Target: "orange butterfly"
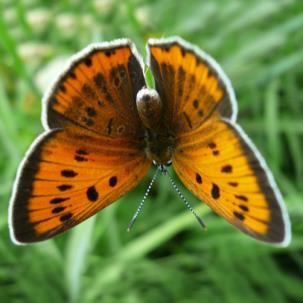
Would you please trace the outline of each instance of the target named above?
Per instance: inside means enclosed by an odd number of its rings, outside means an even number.
[[[19,168],[10,204],[9,220],[12,241],[20,244],[45,240],[71,228],[107,206],[135,187],[147,173],[152,163],[163,169],[171,163],[177,174],[191,192],[210,206],[213,210],[242,231],[259,240],[286,246],[291,237],[288,213],[276,184],[262,157],[240,127],[236,124],[237,106],[235,96],[229,80],[215,60],[201,50],[178,38],[148,40],[148,62],[155,80],[155,89],[146,88],[142,61],[133,44],[127,39],[116,40],[110,43],[93,44],[75,56],[44,98],[42,119],[45,132],[37,138],[28,151]]]

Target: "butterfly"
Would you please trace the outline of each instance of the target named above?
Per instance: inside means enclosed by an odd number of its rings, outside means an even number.
[[[196,196],[238,229],[256,239],[269,243],[286,246],[291,238],[289,217],[283,200],[270,171],[256,148],[236,121],[237,107],[235,95],[229,79],[215,60],[200,49],[177,37],[162,39],[150,39],[147,44],[148,64],[154,78],[155,88],[148,88],[145,81],[143,62],[132,42],[126,39],[115,40],[109,43],[92,44],[71,58],[68,65],[43,98],[42,120],[45,131],[31,145],[19,167],[10,203],[9,216],[10,234],[13,241],[18,244],[35,242],[48,239],[73,227],[107,206],[134,188],[145,176],[153,164],[163,168],[171,164],[184,185]]]

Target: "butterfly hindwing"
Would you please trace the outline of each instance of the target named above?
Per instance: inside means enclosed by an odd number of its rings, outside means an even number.
[[[148,44],[149,62],[155,81],[156,88],[160,96],[163,103],[165,113],[164,114],[168,127],[177,135],[196,129],[213,114],[219,114],[227,118],[234,120],[236,116],[236,106],[234,94],[229,81],[220,67],[211,57],[180,39],[161,39],[157,40],[151,39]],[[220,74],[221,78],[217,76]]]
[[[138,137],[142,135],[142,128],[139,117],[137,113],[135,100],[137,92],[145,85],[143,70],[134,47],[126,38],[109,44],[94,44],[88,47],[73,58],[67,68],[44,99],[46,115],[44,123],[45,128],[60,128],[70,124],[90,130],[96,133],[114,137]]]
[[[280,194],[264,161],[244,133],[241,128],[226,120],[211,119],[194,132],[179,137],[173,161],[173,165],[178,175],[185,185],[200,199],[209,205],[215,212],[246,233],[260,240],[278,244],[287,245],[290,239],[289,220]]]
[[[91,216],[111,203],[136,186],[145,175],[150,166],[150,162],[145,156],[140,147],[133,143],[123,139],[100,136],[93,136],[91,132],[80,130],[75,131],[68,127],[63,130],[52,130],[40,136],[30,150],[19,170],[18,180],[12,198],[10,216],[12,236],[19,243],[35,242],[49,238],[74,226]]]

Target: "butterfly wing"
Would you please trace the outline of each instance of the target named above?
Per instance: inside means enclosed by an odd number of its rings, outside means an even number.
[[[113,137],[136,138],[142,136],[143,130],[136,108],[135,102],[137,93],[145,84],[142,66],[134,46],[127,39],[122,39],[109,44],[94,44],[73,57],[66,69],[53,86],[49,93],[45,95],[44,102],[46,115],[43,120],[45,129],[61,128],[71,124],[77,127],[88,129],[96,133]]]
[[[280,194],[270,173],[264,161],[256,149],[239,126],[235,123],[237,111],[234,93],[229,80],[216,62],[211,57],[180,39],[150,40],[148,48],[149,54],[149,64],[153,73],[157,89],[164,104],[166,124],[175,137],[176,141],[173,159],[173,166],[183,183],[200,199],[204,201],[217,213],[244,232],[259,240],[283,245],[287,245],[290,240],[290,225],[288,215]]]
[[[10,216],[12,237],[19,243],[26,243],[44,240],[69,229],[102,209],[136,186],[145,175],[150,167],[150,161],[146,159],[145,155],[140,147],[125,139],[119,138],[111,138],[104,136],[93,136],[91,132],[84,130],[78,131],[68,127],[63,130],[52,130],[40,136],[30,149],[19,170],[18,177],[11,204]]]
[[[108,44],[95,44],[76,55],[45,97],[43,104],[43,124],[47,132],[41,135],[32,145],[20,166],[11,199],[9,216],[12,239],[19,243],[35,242],[49,238],[68,229],[84,220],[111,203],[136,186],[146,173],[151,163],[146,158],[142,144],[144,132],[136,110],[136,94],[145,84],[142,66],[133,45],[125,39]]]
[[[178,175],[185,185],[200,199],[204,201],[217,213],[244,232],[257,239],[268,242],[287,245],[290,237],[289,220],[280,194],[264,161],[241,128],[228,121],[210,120],[195,132],[184,135],[179,138],[179,143],[176,149],[173,161],[173,165]]]
[[[222,116],[234,121],[236,118],[237,111],[235,97],[229,81],[220,67],[211,57],[180,39],[180,37],[175,39],[150,39],[148,45],[148,61],[154,77],[156,88],[160,96],[163,103],[164,115],[168,128],[177,135],[191,131],[198,127],[212,115]],[[219,73],[222,77],[217,77]]]

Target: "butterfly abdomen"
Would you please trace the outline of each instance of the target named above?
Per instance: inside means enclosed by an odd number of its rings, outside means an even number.
[[[165,165],[171,162],[174,143],[174,136],[170,135],[167,126],[166,126],[162,116],[162,103],[160,97],[158,93],[155,89],[143,88],[137,93],[136,103],[139,116],[146,130],[145,138],[146,140],[146,151],[147,157],[159,165],[161,164]]]

